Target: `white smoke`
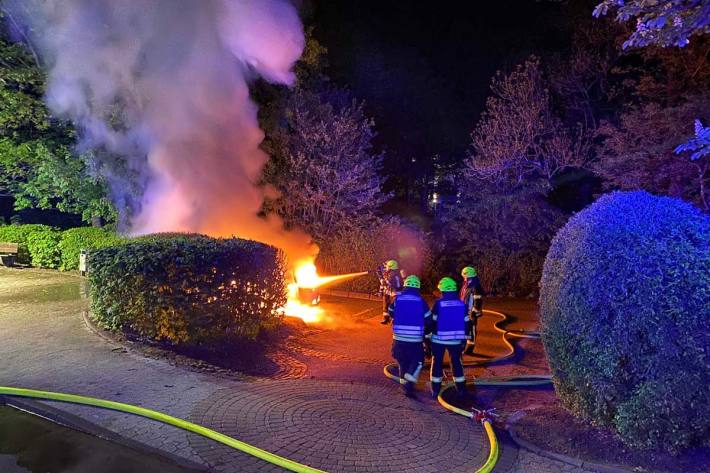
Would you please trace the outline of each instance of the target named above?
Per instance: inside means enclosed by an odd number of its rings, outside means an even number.
[[[265,193],[257,184],[268,157],[258,148],[264,136],[257,123],[256,107],[249,97],[248,79],[260,76],[272,82],[291,84],[295,80],[291,68],[302,52],[304,41],[301,23],[293,6],[285,0],[33,0],[16,2],[12,8],[26,19],[50,69],[46,102],[55,113],[73,121],[81,133],[81,146],[99,151],[99,171],[108,177],[113,197],[133,234],[167,231],[187,231],[255,239],[282,247],[293,260],[312,256],[316,250],[306,234],[285,231],[281,220],[258,217]],[[142,193],[125,183],[139,184]]]

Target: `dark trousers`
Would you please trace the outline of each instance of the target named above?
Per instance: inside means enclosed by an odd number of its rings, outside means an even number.
[[[394,340],[392,346],[392,355],[397,361],[399,368],[399,377],[404,379],[409,382],[416,383],[418,376],[423,364],[424,359],[423,342],[406,342]]]
[[[443,376],[443,359],[446,351],[448,351],[450,357],[456,383],[464,381],[464,370],[461,359],[466,343],[467,342],[463,341],[454,345],[448,345],[431,342],[431,348],[433,357],[431,367],[431,379],[432,383],[441,383]]]
[[[476,341],[477,329],[478,318],[473,314],[471,314],[472,323],[471,324],[470,340],[467,341],[466,346],[465,354],[469,355],[473,355]]]
[[[383,315],[388,315],[389,306],[390,306],[392,302],[392,298],[393,297],[388,294],[384,294],[383,297]]]

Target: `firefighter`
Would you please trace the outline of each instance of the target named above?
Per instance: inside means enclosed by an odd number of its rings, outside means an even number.
[[[463,282],[460,293],[460,298],[467,307],[467,313],[471,322],[471,330],[469,334],[470,338],[463,353],[470,356],[474,354],[477,326],[478,319],[482,316],[482,311],[484,291],[483,290],[475,268],[471,266],[463,267],[461,274],[463,278]]]
[[[396,359],[399,369],[399,376],[402,380],[405,392],[408,397],[412,397],[417,380],[423,365],[424,357],[423,342],[425,334],[425,329],[429,324],[426,320],[431,317],[428,305],[420,295],[420,279],[414,275],[410,275],[404,281],[404,289],[400,294],[396,295],[388,310],[393,320],[393,333],[392,356]]]
[[[389,312],[389,308],[394,298],[402,288],[402,281],[403,277],[396,260],[387,260],[383,266],[383,270],[380,275],[381,289],[383,300],[383,319],[380,324],[386,325],[390,323],[391,319]]]
[[[438,287],[441,292],[441,297],[435,303],[432,309],[432,325],[431,347],[433,357],[430,376],[431,381],[432,397],[436,398],[440,391],[443,378],[443,362],[444,354],[448,351],[453,370],[456,387],[460,395],[466,395],[464,370],[461,359],[470,330],[470,320],[467,313],[466,305],[459,299],[456,282],[452,278],[446,277],[439,282]]]

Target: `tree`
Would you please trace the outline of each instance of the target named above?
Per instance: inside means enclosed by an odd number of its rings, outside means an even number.
[[[697,166],[705,165],[704,160],[693,161],[679,159],[674,152],[678,144],[687,137],[687,124],[697,117],[710,118],[707,113],[710,108],[710,95],[690,97],[687,102],[672,107],[663,107],[654,103],[631,107],[621,114],[617,125],[605,121],[600,128],[598,136],[602,141],[597,150],[598,160],[594,165],[594,171],[604,179],[606,187],[611,189],[634,190],[643,189],[653,193],[680,197],[700,203],[704,201],[704,194],[698,194],[698,185],[693,182],[701,168],[696,173]]]
[[[470,262],[478,268],[486,290],[500,294],[513,294],[526,296],[536,292],[545,256],[554,233],[565,221],[564,213],[548,204],[543,194],[529,186],[522,186],[512,190],[504,189],[485,181],[471,179],[462,181],[459,201],[452,205],[444,205],[441,211],[441,226],[436,259],[440,266],[440,273],[458,273],[464,262]]]
[[[549,190],[553,178],[564,170],[574,167],[582,167],[586,163],[588,147],[585,129],[572,130],[565,128],[553,111],[550,94],[541,73],[539,59],[532,56],[506,76],[498,72],[492,81],[491,90],[493,94],[486,102],[486,108],[471,135],[472,149],[465,163],[467,172],[470,176],[492,182],[520,185],[526,180],[541,179]]]
[[[279,127],[271,131],[265,146],[272,157],[265,171],[265,181],[277,188],[282,195],[270,203],[271,208],[278,212],[288,224],[302,227],[318,240],[325,240],[339,228],[355,225],[373,217],[376,211],[388,197],[381,190],[383,178],[378,174],[384,155],[373,152],[374,123],[364,115],[362,104],[346,100],[342,92],[335,104],[325,101],[317,94],[300,90],[292,95],[283,108]]]
[[[705,189],[705,181],[709,179],[708,175],[710,170],[710,161],[708,157],[710,154],[710,127],[705,127],[699,119],[695,119],[695,136],[674,149],[676,154],[681,154],[689,151],[693,153],[690,156],[690,162],[697,170],[697,177],[699,184],[699,191],[700,199],[705,210],[710,210]]]
[[[101,218],[107,221],[115,221],[115,211],[107,196],[107,189],[104,180],[89,174],[92,163],[91,155],[75,156],[72,150],[77,136],[71,125],[52,116],[43,101],[46,76],[35,55],[26,44],[13,44],[0,36],[0,194],[12,195],[16,211],[28,208],[55,209],[82,215],[83,220],[87,222]]]
[[[636,19],[635,29],[628,39],[623,45],[624,49],[651,45],[684,47],[689,43],[692,36],[710,32],[710,0],[667,0],[663,1],[635,0],[605,0],[595,7],[593,14],[597,17],[605,15],[611,10],[616,10],[616,20],[623,23]]]

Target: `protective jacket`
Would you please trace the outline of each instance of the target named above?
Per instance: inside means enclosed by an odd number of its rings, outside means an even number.
[[[436,301],[432,309],[432,319],[434,323],[434,327],[432,333],[432,342],[440,344],[453,345],[459,344],[468,339],[470,335],[470,318],[467,313],[467,307],[458,297],[457,292],[454,291],[450,292],[443,292],[441,298]]]
[[[477,275],[473,277],[466,278],[460,290],[460,298],[467,307],[467,313],[471,318],[476,317],[480,317],[482,314],[482,309],[484,292],[479,279]]]
[[[425,334],[425,328],[429,325],[427,319],[431,317],[428,305],[421,296],[419,289],[407,287],[395,298],[389,308],[389,313],[393,318],[393,339],[406,342],[422,342]]]
[[[389,296],[393,297],[402,290],[403,282],[402,274],[400,270],[386,270],[383,274],[383,294]]]

